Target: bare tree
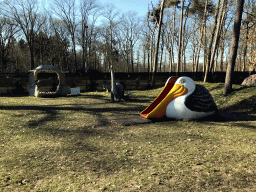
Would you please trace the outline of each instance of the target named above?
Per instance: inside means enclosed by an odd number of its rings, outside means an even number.
[[[105,25],[102,31],[105,41],[106,51],[107,55],[108,69],[110,69],[110,65],[113,65],[117,58],[116,59],[117,54],[117,50],[114,50],[114,46],[117,41],[116,42],[116,37],[115,30],[116,30],[119,23],[119,22],[117,19],[119,12],[118,12],[113,4],[107,4],[105,5],[105,9],[103,12],[103,16],[107,19],[107,23],[105,23]]]
[[[140,28],[140,19],[137,15],[136,12],[128,12],[124,14],[123,15],[121,20],[122,32],[122,36],[125,38],[124,41],[126,43],[127,53],[130,53],[130,57],[131,65],[132,72],[134,72],[134,47],[140,36],[140,32],[139,34]],[[128,58],[128,55],[127,56]]]
[[[28,43],[30,49],[31,63],[31,69],[34,69],[35,66],[34,61],[34,40],[35,36],[39,31],[40,29],[44,24],[46,20],[46,17],[41,14],[40,15],[39,8],[40,6],[37,0],[22,0],[18,1],[12,0],[7,0],[2,4],[1,9],[2,13],[5,17],[10,19],[17,27],[19,27],[25,36]]]
[[[215,54],[219,44],[219,41],[223,26],[226,13],[226,6],[227,2],[228,1],[224,0],[222,2],[221,10],[219,11],[220,0],[218,0],[217,7],[215,11],[214,19],[214,23],[210,39],[208,51],[208,58],[205,73],[204,82],[208,81],[207,80],[208,72],[212,70]],[[219,14],[218,22],[217,23],[217,18]],[[214,42],[214,46],[212,47],[212,46]],[[214,35],[215,37],[215,42],[214,39]],[[213,52],[212,53],[212,48],[213,48]]]
[[[160,9],[159,20],[157,21],[158,25],[158,29],[156,42],[154,56],[154,66],[152,79],[152,83],[155,83],[155,75],[153,75],[157,72],[158,62],[158,54],[160,39],[161,30],[162,26],[163,14],[165,2],[165,0],[162,0],[161,6]]]
[[[161,29],[162,27],[163,13],[165,5],[165,0],[162,0],[161,5],[156,8],[153,8],[153,10],[151,13],[149,10],[148,15],[148,19],[150,18],[149,15],[151,15],[151,22],[155,23],[155,26],[153,31],[153,33],[155,29],[157,25],[158,26],[158,30],[157,33],[155,46],[154,51],[153,71],[152,75],[151,84],[154,85],[155,81],[155,73],[157,72],[158,62],[158,52],[160,41]],[[152,32],[152,36],[153,38],[153,34]]]
[[[76,1],[74,0],[55,0],[53,1],[54,5],[52,7],[52,11],[64,22],[68,32],[71,38],[72,46],[73,57],[75,65],[75,70],[77,70],[77,64],[76,45],[76,35],[78,23],[77,20],[77,14]]]
[[[176,71],[177,75],[177,77],[180,71],[181,56],[182,46],[182,34],[183,24],[184,8],[184,1],[186,0],[181,0],[181,7],[180,20],[179,33],[178,48],[178,58]]]
[[[53,34],[59,39],[60,45],[58,45],[61,49],[60,53],[59,51],[59,55],[60,61],[59,66],[61,66],[61,69],[64,70],[64,69],[68,71],[70,70],[70,67],[68,63],[68,57],[67,52],[68,48],[67,45],[69,42],[67,37],[69,36],[68,32],[67,32],[65,23],[62,20],[50,18],[50,28]],[[63,65],[60,64],[62,61]]]
[[[183,20],[184,20],[183,24],[184,22],[182,29],[183,27],[182,32],[182,34],[183,38],[182,36],[181,50],[183,58],[183,61],[181,58],[182,64],[182,71],[185,72],[186,70],[186,56],[185,51],[186,53],[186,48],[188,44],[190,38],[190,34],[189,27],[187,25],[189,10],[190,4],[191,6],[191,1],[189,1],[186,7],[186,9],[184,13]]]
[[[148,22],[147,20],[143,20],[145,21],[141,24],[144,26],[146,25],[149,27],[143,27],[141,31],[141,37],[140,35],[141,44],[142,48],[143,46],[144,54],[144,59],[145,65],[143,66],[144,68],[144,72],[146,72],[146,62],[147,64],[147,71],[149,74],[150,70],[150,63],[151,65],[150,59],[151,61],[150,53],[151,47],[150,49],[151,41],[151,33],[150,29],[152,29],[148,26]],[[147,58],[147,62],[146,60]]]
[[[169,24],[169,30],[170,32],[167,31],[167,36],[166,40],[167,44],[166,47],[169,53],[169,59],[170,57],[169,66],[169,72],[172,72],[172,69],[174,61],[174,43],[176,32],[175,28],[176,18],[176,7],[177,9],[179,2],[180,4],[180,0],[170,0],[166,1],[166,7],[169,8],[173,8],[172,17],[172,24]]]
[[[192,59],[192,66],[191,71],[194,72],[195,72],[196,60],[196,53],[198,41],[196,34],[196,22],[193,22],[192,31],[192,42],[191,46],[192,52],[192,57],[191,55]],[[194,74],[195,76],[195,73]]]
[[[173,54],[174,47],[175,33],[175,23],[176,9],[176,5],[172,8],[174,9],[173,14],[173,26],[172,35],[171,42],[170,55],[171,59],[170,57],[170,72],[172,72],[172,68],[174,59],[173,55],[174,53]]]
[[[17,27],[12,24],[11,21],[6,18],[0,18],[0,69],[1,71],[7,69],[7,58],[9,45],[14,36],[17,32],[18,31]]]
[[[169,53],[169,72],[172,72],[172,68],[174,61],[174,56],[173,58],[174,52],[173,53],[174,47],[175,31],[175,20],[176,10],[176,6],[173,6],[172,19],[172,25],[171,23],[168,25],[169,29],[170,30],[166,30],[166,36],[165,34],[166,40],[165,39],[166,43],[166,47]]]
[[[221,35],[223,31],[223,28],[225,24],[227,9],[227,0],[224,0],[222,5],[220,13],[219,20],[217,27],[216,33],[215,35],[214,44],[212,48],[213,48],[213,52],[211,52],[212,54],[210,55],[209,53],[209,58],[208,63],[209,63],[208,67],[209,65],[209,70],[210,72],[213,71],[213,66],[215,55],[219,46],[219,43]]]
[[[195,18],[198,19],[199,23],[199,42],[197,48],[195,59],[195,72],[199,71],[198,70],[199,64],[199,60],[201,48],[201,47],[203,43],[203,48],[204,54],[203,52],[204,58],[204,62],[203,69],[205,69],[205,65],[207,60],[207,46],[206,29],[207,19],[212,12],[213,8],[213,4],[212,4],[211,0],[200,0],[196,1],[192,1],[192,5],[189,9],[189,13],[192,15],[198,16]]]
[[[83,70],[85,70],[85,68],[89,68],[90,67],[88,64],[88,42],[89,40],[88,29],[90,27],[92,32],[93,29],[93,26],[89,26],[90,25],[89,20],[89,16],[93,16],[93,22],[94,24],[97,18],[96,16],[95,18],[97,7],[98,9],[97,1],[93,0],[81,0],[80,5],[80,9],[81,19],[80,23],[81,29],[81,44],[83,53],[82,60],[83,66]]]
[[[149,62],[150,60],[149,65],[149,72],[152,72],[153,70],[152,71],[153,67],[153,54],[154,50],[153,48],[154,44],[153,39],[154,41],[155,32],[156,26],[157,28],[157,23],[154,23],[153,28],[151,28],[149,21],[148,23],[148,27],[150,31],[151,34],[150,39],[150,47],[149,45],[150,49],[150,52],[149,56],[150,58]]]

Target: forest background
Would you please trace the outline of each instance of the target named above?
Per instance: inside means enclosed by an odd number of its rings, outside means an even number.
[[[78,70],[96,69],[102,72],[108,72],[110,65],[114,66],[116,72],[205,72],[226,71],[228,61],[236,9],[236,0],[165,0],[155,4],[148,2],[148,15],[139,15],[135,12],[121,12],[112,4],[103,4],[94,0],[53,0],[46,6],[42,6],[41,1],[33,0],[5,0],[0,2],[0,73],[27,72],[42,64],[50,63],[65,71],[74,72]],[[256,38],[256,6],[254,0],[246,0],[244,6],[242,24],[235,71],[248,71],[256,62],[255,42]]]

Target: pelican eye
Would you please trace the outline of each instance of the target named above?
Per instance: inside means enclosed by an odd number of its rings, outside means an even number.
[[[179,82],[183,84],[187,82],[185,81],[187,80],[183,79]]]

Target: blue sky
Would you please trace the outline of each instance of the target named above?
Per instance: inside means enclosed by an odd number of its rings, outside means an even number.
[[[104,6],[104,4],[112,4],[118,9],[116,10],[120,10],[120,15],[121,15],[127,11],[133,11],[137,12],[138,16],[146,16],[148,11],[148,6],[151,10],[152,8],[151,1],[155,7],[159,2],[159,0],[96,0],[100,3],[99,4]],[[47,8],[45,9],[51,8],[48,6],[51,6],[52,0],[39,0],[41,4],[41,6]],[[76,1],[79,5],[80,0],[76,0]]]
[[[117,9],[121,10],[121,13],[128,11],[135,11],[139,14],[137,15],[146,15],[148,10],[148,8],[149,4],[151,9],[151,2],[155,5],[160,1],[158,0],[97,0],[102,4],[104,4],[109,3],[115,5]]]

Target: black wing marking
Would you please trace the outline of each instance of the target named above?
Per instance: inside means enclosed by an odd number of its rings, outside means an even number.
[[[204,86],[197,84],[194,92],[190,95],[186,97],[185,102],[185,106],[189,109],[193,111],[202,112],[209,112],[216,111],[217,109],[217,107],[211,95],[207,89]]]

